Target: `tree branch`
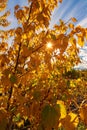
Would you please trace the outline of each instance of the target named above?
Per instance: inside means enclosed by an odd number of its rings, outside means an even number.
[[[28,23],[30,19],[30,15],[32,10],[33,2],[32,2],[30,6],[29,13],[28,17],[27,22]]]
[[[11,84],[11,86],[9,90],[9,94],[8,98],[7,107],[6,109],[9,110],[10,104],[10,100],[12,96],[13,90],[13,84]],[[20,53],[21,48],[21,44],[20,42],[19,47],[18,54],[15,67],[14,70],[14,74],[16,72],[18,64]]]
[[[9,91],[9,95],[7,104],[7,108],[5,109],[9,110],[10,102],[10,101],[12,94],[12,84]]]
[[[15,72],[17,69],[18,64],[20,53],[21,47],[21,43],[20,42],[19,47],[18,54],[15,67],[14,70]]]

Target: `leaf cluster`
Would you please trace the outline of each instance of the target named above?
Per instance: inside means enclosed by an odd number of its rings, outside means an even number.
[[[54,25],[54,29],[50,29],[49,26],[52,11],[58,4],[58,0],[28,0],[28,5],[21,7],[18,5],[15,6],[14,11],[15,16],[18,21],[19,27],[5,31],[1,31],[0,36],[1,41],[0,42],[0,112],[0,126],[3,130],[22,129],[29,128],[32,130],[47,130],[58,129],[75,130],[79,123],[82,122],[87,126],[87,119],[85,115],[87,112],[87,87],[86,78],[83,78],[83,74],[87,75],[83,72],[81,73],[74,70],[73,71],[73,67],[78,64],[80,60],[78,56],[79,50],[77,43],[81,47],[83,46],[85,41],[87,37],[87,29],[79,26],[75,28],[74,22],[78,21],[74,18],[72,18],[66,23],[60,19],[58,25]],[[9,11],[2,16],[0,18],[1,21],[6,18],[9,14]],[[12,38],[12,43],[9,47],[9,41],[8,43],[9,38]],[[46,45],[50,42],[52,45],[51,49]],[[2,1],[0,1],[0,5],[4,8]],[[60,4],[63,0],[59,0]],[[5,25],[1,22],[1,25],[6,26]]]

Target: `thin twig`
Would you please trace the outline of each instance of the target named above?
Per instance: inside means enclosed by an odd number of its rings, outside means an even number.
[[[19,47],[18,54],[15,67],[14,71],[18,70],[17,69],[19,59],[21,48],[21,44],[20,42]]]
[[[30,15],[32,10],[33,2],[32,2],[30,6],[29,13],[28,17],[27,22],[28,23],[30,19]]]

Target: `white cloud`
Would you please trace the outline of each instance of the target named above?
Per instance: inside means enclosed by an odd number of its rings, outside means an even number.
[[[84,27],[87,27],[87,17],[83,19],[79,22],[78,22],[77,26],[80,25]]]
[[[81,64],[80,62],[77,66],[75,66],[76,69],[80,68],[78,69],[87,69],[87,46],[85,45],[84,47],[80,49],[79,56],[81,60]]]
[[[71,4],[71,1],[68,0],[67,5],[68,6],[65,6],[66,2],[66,0],[64,0],[62,4],[59,4],[58,8],[55,9],[53,13],[51,18],[50,27],[54,26],[53,25],[58,23],[59,22],[59,18],[60,20],[66,11],[67,11]]]
[[[78,66],[73,67],[76,69],[83,69],[81,70],[86,69],[87,69],[87,63],[85,62],[81,62],[83,63],[79,63]]]

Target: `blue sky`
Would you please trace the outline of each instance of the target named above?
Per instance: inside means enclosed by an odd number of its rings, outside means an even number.
[[[51,24],[58,23],[59,18],[60,19],[63,19],[65,21],[69,20],[71,17],[75,17],[78,21],[77,24],[79,24],[85,27],[87,27],[87,0],[63,0],[62,4],[59,4],[58,8],[55,9],[53,13],[52,20]]]
[[[18,26],[17,22],[14,16],[14,6],[18,4],[18,5],[23,6],[27,5],[28,1],[27,3],[27,0],[8,0],[8,5],[7,9],[10,10],[11,14],[8,18],[8,19],[12,24],[11,23],[10,28],[12,28]]]
[[[75,17],[78,21],[77,20],[76,26],[79,25],[84,26],[82,27],[87,27],[87,0],[63,0],[62,4],[59,3],[58,7],[56,8],[52,14],[52,18],[51,16],[52,19],[50,24],[51,28],[53,25],[58,23],[59,19],[61,19],[67,22],[71,17]],[[27,4],[27,0],[9,0],[8,5],[8,9],[10,9],[11,13],[11,14],[8,18],[12,23],[10,27],[13,28],[11,27],[16,27],[17,25],[17,21],[15,20],[13,12],[14,12],[14,7],[17,3],[18,4],[22,6]],[[84,47],[80,49],[80,54],[79,54],[83,62],[82,64],[79,64],[79,67],[82,68],[87,68],[87,45],[84,46]]]

